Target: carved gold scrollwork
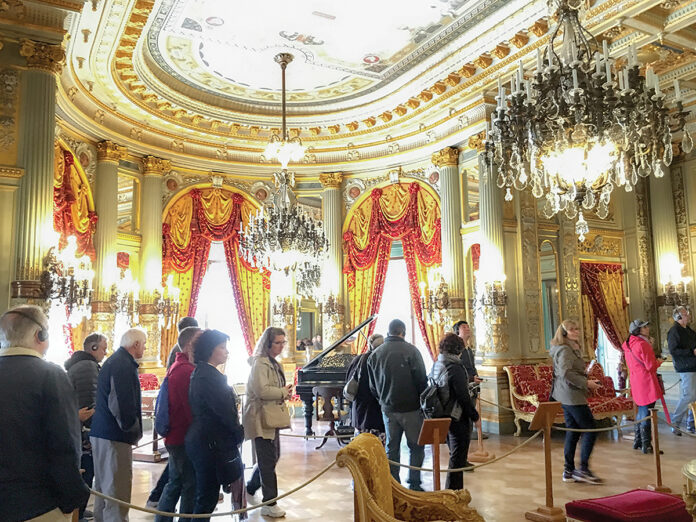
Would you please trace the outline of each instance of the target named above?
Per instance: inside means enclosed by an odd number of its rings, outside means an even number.
[[[438,167],[449,166],[457,166],[458,164],[459,150],[455,147],[447,147],[433,154],[431,160],[433,164]]]
[[[579,244],[578,249],[580,253],[585,254],[608,257],[622,257],[622,240],[619,238],[612,238],[604,236],[600,234],[594,234],[590,233],[585,240]]]
[[[53,45],[26,39],[20,41],[20,47],[19,54],[26,59],[27,65],[33,69],[37,69],[53,73],[61,73],[65,58],[65,51],[61,45]]]
[[[468,147],[475,150],[480,153],[484,151],[485,147],[485,139],[486,135],[485,130],[481,132],[473,135],[469,137],[468,142]]]

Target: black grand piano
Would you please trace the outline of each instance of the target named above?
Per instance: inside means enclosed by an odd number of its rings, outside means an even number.
[[[304,365],[298,372],[296,392],[300,397],[304,406],[304,411],[306,435],[314,435],[312,428],[314,392],[314,387],[338,387],[342,389],[347,379],[347,370],[355,355],[351,354],[334,354],[335,349],[352,336],[359,332],[364,336],[363,329],[376,319],[377,315],[372,315]]]

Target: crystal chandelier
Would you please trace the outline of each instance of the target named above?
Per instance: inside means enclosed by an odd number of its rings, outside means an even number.
[[[641,178],[653,174],[658,178],[664,176],[664,168],[672,163],[672,133],[683,131],[681,147],[686,154],[693,149],[693,141],[685,126],[687,112],[683,108],[679,86],[675,80],[675,111],[666,108],[657,75],[649,69],[642,76],[635,50],[631,45],[628,54],[628,63],[621,71],[611,64],[606,41],[600,56],[597,41],[579,22],[580,0],[556,0],[558,4],[558,22],[543,53],[537,49],[536,71],[531,80],[525,79],[522,63],[511,81],[511,91],[508,96],[498,78],[497,108],[492,115],[492,127],[488,133],[484,157],[486,165],[484,176],[496,176],[497,187],[506,188],[506,202],[512,199],[511,187],[522,191],[529,185],[535,198],[545,198],[544,215],[549,218],[563,211],[570,220],[577,217],[576,231],[581,241],[589,230],[582,211],[594,211],[601,220],[607,217],[613,188],[622,187],[629,193]],[[559,46],[555,46],[557,39],[563,39]]]
[[[432,281],[429,286],[424,280],[420,284],[420,303],[423,316],[431,321],[440,324],[444,322],[446,317],[445,313],[450,307],[449,288],[443,277],[440,275],[439,283]]]
[[[287,66],[294,58],[292,54],[286,53],[278,53],[274,59],[281,66],[282,88],[282,123],[281,134],[272,134],[271,139],[266,148],[264,155],[266,159],[270,160],[275,159],[279,161],[283,170],[287,169],[289,161],[297,162],[304,157],[305,148],[298,136],[289,139],[286,126],[286,85],[285,74]]]
[[[130,269],[126,268],[121,270],[120,278],[112,285],[110,299],[110,307],[113,313],[118,317],[124,318],[129,325],[136,324],[139,322],[139,312],[140,300],[139,295],[140,291],[140,287],[137,281],[133,279]]]
[[[56,253],[55,247],[51,247],[44,258],[43,263],[44,270],[41,276],[41,285],[46,299],[57,302],[60,306],[65,306],[68,319],[73,324],[79,323],[83,317],[89,318],[91,314],[91,303],[93,291],[92,284],[95,274],[91,267],[91,260],[86,256],[77,257],[77,241],[75,236],[69,236],[65,248]]]
[[[156,289],[154,295],[154,303],[159,319],[160,327],[171,327],[173,321],[178,317],[180,301],[180,291],[173,283],[173,276],[171,273],[166,280],[166,284],[161,295]]]

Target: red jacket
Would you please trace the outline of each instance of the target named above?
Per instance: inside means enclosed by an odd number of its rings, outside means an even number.
[[[649,342],[639,336],[631,335],[629,341],[624,343],[622,347],[625,353],[625,358],[629,371],[630,384],[632,397],[636,404],[640,406],[644,406],[655,402],[662,397],[662,392],[657,379],[657,369],[659,366],[652,347]]]
[[[185,437],[188,430],[192,422],[192,414],[189,399],[189,391],[190,379],[195,367],[189,360],[185,353],[177,353],[175,361],[167,372],[169,392],[169,408],[170,430],[168,435],[165,439],[165,445],[177,446],[184,445]]]

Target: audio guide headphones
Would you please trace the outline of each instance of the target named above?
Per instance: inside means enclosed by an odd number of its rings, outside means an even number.
[[[681,313],[681,310],[685,308],[683,307],[678,307],[674,309],[672,316],[675,321],[678,321],[683,319],[683,317]]]
[[[10,314],[14,314],[19,315],[38,325],[40,329],[37,333],[37,337],[40,342],[44,342],[48,340],[49,336],[48,332],[40,322],[32,317],[28,314],[20,310],[11,310],[5,313]]]
[[[566,329],[562,323],[561,322],[560,327],[562,331],[562,334],[565,338],[568,334],[568,333]]]

